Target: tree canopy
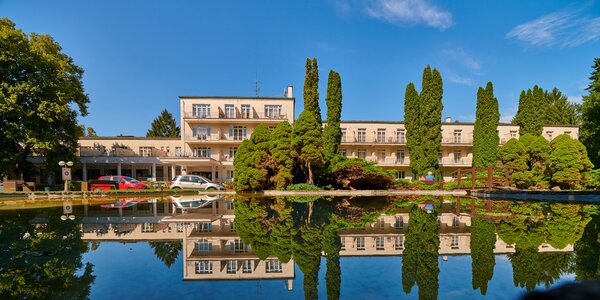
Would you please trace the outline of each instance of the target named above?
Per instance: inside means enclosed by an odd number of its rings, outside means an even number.
[[[27,34],[15,27],[15,23],[3,17],[0,21],[0,145],[0,175],[7,175],[11,178],[16,178],[25,172],[28,166],[27,160],[28,156],[38,155],[46,157],[46,165],[51,169],[57,168],[58,160],[74,159],[78,138],[83,135],[82,129],[77,123],[77,115],[84,116],[88,114],[87,106],[90,100],[84,91],[82,80],[83,69],[73,63],[73,59],[62,52],[62,48],[51,36],[33,33]]]
[[[497,130],[500,115],[498,109],[498,102],[493,93],[493,86],[491,82],[488,82],[485,88],[479,87],[477,94],[476,118],[474,126],[473,141],[473,159],[472,166],[478,168],[496,165],[498,158],[498,150],[499,138]]]
[[[582,118],[580,137],[582,142],[587,149],[588,154],[591,161],[596,167],[600,167],[600,58],[595,58],[593,66],[593,70],[590,77],[590,83],[586,90],[590,93],[583,97],[581,109],[581,120]]]
[[[512,123],[520,126],[520,135],[524,135],[528,133],[537,136],[541,136],[545,118],[545,111],[547,104],[545,97],[545,93],[542,88],[541,88],[536,85],[531,89],[521,92],[519,100],[518,110],[512,122]]]
[[[157,118],[153,120],[151,127],[147,132],[146,137],[180,137],[180,129],[177,125],[175,120],[172,114],[165,109],[161,113]]]

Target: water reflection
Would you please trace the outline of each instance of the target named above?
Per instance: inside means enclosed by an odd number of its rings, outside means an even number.
[[[148,242],[155,256],[167,267],[177,269],[177,258],[182,257],[182,278],[188,280],[227,280],[254,279],[283,281],[287,290],[293,291],[297,264],[302,280],[301,288],[306,299],[316,299],[325,292],[328,299],[339,299],[343,292],[343,282],[351,276],[360,278],[360,274],[343,274],[341,257],[401,256],[401,278],[396,279],[406,294],[417,295],[421,299],[436,299],[440,295],[440,267],[450,256],[471,255],[471,288],[486,296],[499,254],[507,257],[511,265],[514,286],[530,290],[540,285],[549,286],[567,275],[574,274],[577,280],[600,278],[600,220],[598,206],[554,203],[533,203],[428,197],[411,199],[389,198],[316,199],[303,197],[291,198],[218,198],[198,195],[173,197],[164,199],[106,200],[88,200],[82,205],[73,207],[74,220],[61,221],[61,208],[34,209],[6,211],[0,214],[0,297],[5,298],[37,297],[32,292],[59,291],[68,298],[73,293],[87,296],[94,281],[93,265],[82,265],[82,254],[98,248],[103,241]],[[135,201],[137,205],[108,208],[100,204]],[[41,270],[56,270],[48,274]]]

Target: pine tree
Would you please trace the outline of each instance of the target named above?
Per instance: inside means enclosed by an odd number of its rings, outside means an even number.
[[[485,89],[481,87],[478,89],[477,96],[476,119],[474,127],[473,142],[473,167],[478,168],[496,165],[498,157],[497,148],[498,150],[499,137],[497,131],[499,120],[498,102],[493,93],[493,86],[491,82],[488,82]]]
[[[152,123],[150,128],[147,133],[147,137],[180,137],[180,129],[177,125],[176,122],[171,113],[170,114],[165,108],[161,113]]]
[[[581,122],[581,118],[578,104],[569,102],[567,97],[564,95],[555,87],[552,91],[545,91],[545,96],[547,105],[545,111],[545,120],[544,124],[549,125],[579,125]]]
[[[581,109],[582,113],[582,119],[580,137],[581,141],[587,149],[588,155],[591,161],[596,167],[600,167],[600,58],[594,59],[593,71],[590,77],[591,82],[587,89],[589,94],[583,97],[583,101]]]
[[[97,137],[97,133],[95,131],[92,127],[88,127],[87,130],[87,136],[90,137]]]
[[[341,79],[339,73],[331,70],[329,74],[326,100],[327,110],[327,126],[324,128],[323,133],[325,157],[330,158],[337,154],[339,146],[341,142],[341,137],[342,133],[340,127],[342,104],[342,100]]]
[[[314,168],[320,166],[324,163],[323,150],[323,142],[321,128],[320,124],[317,119],[315,114],[305,109],[300,115],[294,124],[293,129],[293,136],[292,145],[294,152],[301,164],[307,179],[307,184],[314,184]]]
[[[279,123],[272,133],[271,146],[270,145],[271,156],[275,163],[275,175],[271,179],[277,189],[283,189],[292,182],[293,177],[292,172],[293,167],[292,144],[292,126],[286,121]]]
[[[311,59],[307,58],[306,63],[306,71],[303,94],[304,98],[304,111],[309,111],[315,114],[319,124],[321,124],[321,113],[319,105],[319,101],[318,82],[319,82],[318,67],[316,58]]]
[[[547,106],[544,90],[536,85],[532,89],[528,89],[527,92],[522,91],[520,97],[518,111],[513,120],[513,124],[516,124],[520,126],[520,136],[529,133],[535,136],[541,136],[545,119],[545,109]]]
[[[421,164],[422,160],[422,142],[423,136],[421,135],[420,118],[420,101],[418,92],[417,92],[413,83],[409,83],[406,88],[404,106],[404,121],[406,132],[406,142],[410,159],[410,165],[413,176],[415,178],[424,171]]]

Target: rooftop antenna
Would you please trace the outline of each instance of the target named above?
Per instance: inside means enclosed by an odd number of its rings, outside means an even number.
[[[260,81],[258,79],[258,73],[256,72],[255,89],[255,93],[256,97],[259,97],[260,93]]]

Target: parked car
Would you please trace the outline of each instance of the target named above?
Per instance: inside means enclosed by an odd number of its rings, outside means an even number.
[[[130,189],[146,189],[150,188],[150,186],[135,179],[131,177],[125,176],[102,176],[97,179],[100,181],[114,181],[119,190]],[[106,190],[111,190],[114,186],[113,184],[107,183],[92,182],[90,189],[93,191]]]
[[[170,189],[193,189],[216,190],[226,190],[222,185],[215,183],[204,177],[195,175],[178,175],[171,180],[168,184]]]

